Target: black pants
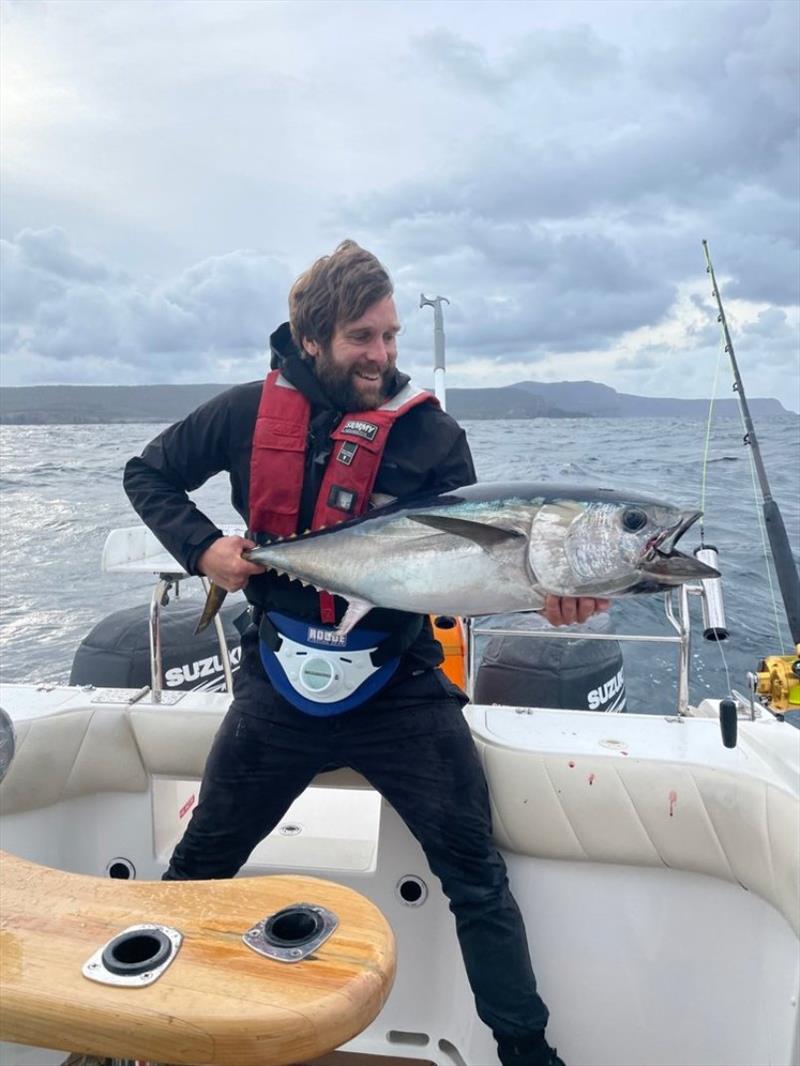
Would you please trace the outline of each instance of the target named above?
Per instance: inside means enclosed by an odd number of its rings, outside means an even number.
[[[281,819],[290,805],[321,770],[346,765],[361,773],[397,811],[421,845],[448,898],[479,1016],[499,1037],[522,1038],[545,1027],[549,1013],[536,990],[522,917],[508,886],[505,863],[493,843],[487,785],[471,735],[462,713],[463,696],[439,670],[427,670],[391,685],[362,708],[329,718],[315,718],[296,710],[275,693],[264,674],[255,644],[246,638],[232,705],[215,739],[206,766],[198,803],[184,836],[174,851],[165,879],[200,879],[233,877],[255,847]]]

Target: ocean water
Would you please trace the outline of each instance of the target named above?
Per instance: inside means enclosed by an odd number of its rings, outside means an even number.
[[[148,578],[101,574],[100,563],[104,541],[110,529],[139,523],[120,486],[123,466],[161,427],[140,424],[68,426],[0,426],[0,679],[7,682],[67,681],[75,649],[91,627],[111,612],[148,601],[154,582]],[[663,419],[630,420],[588,419],[464,422],[481,480],[569,481],[600,486],[639,489],[689,507],[701,505],[705,424],[691,420]],[[699,601],[692,596],[693,626],[691,700],[726,694],[730,685],[745,692],[745,677],[764,654],[792,650],[777,584],[771,593],[748,448],[738,420],[718,420],[711,435],[705,495],[705,540],[719,549],[730,639],[722,645],[703,641]],[[756,426],[774,497],[780,504],[795,555],[800,558],[800,504],[796,477],[800,466],[800,420],[792,417]],[[629,710],[663,712],[674,708],[676,649],[673,645],[623,644]],[[646,596],[612,606],[612,621],[617,633],[668,633],[662,596]],[[227,481],[221,474],[193,495],[199,506],[220,525],[240,522],[230,505]],[[201,597],[199,582],[188,581],[180,595]],[[692,529],[680,544],[688,552],[700,542]]]

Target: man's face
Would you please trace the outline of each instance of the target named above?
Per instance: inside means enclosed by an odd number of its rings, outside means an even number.
[[[396,364],[397,352],[396,338],[400,328],[394,300],[389,296],[373,304],[359,319],[337,326],[328,348],[304,338],[304,348],[314,358],[316,374],[327,394],[336,407],[347,412],[377,408],[386,400]]]

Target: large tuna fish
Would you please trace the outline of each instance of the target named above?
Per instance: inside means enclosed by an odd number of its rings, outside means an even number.
[[[687,581],[720,576],[716,570],[674,549],[677,541],[700,516],[700,511],[683,511],[670,504],[637,494],[571,485],[515,482],[478,484],[437,496],[417,497],[372,510],[364,516],[294,538],[279,540],[244,553],[246,559],[348,599],[348,609],[338,629],[346,633],[374,606],[413,612],[465,616],[541,609],[548,593],[560,596],[617,597],[656,592]],[[214,586],[197,630],[208,624],[225,594]]]

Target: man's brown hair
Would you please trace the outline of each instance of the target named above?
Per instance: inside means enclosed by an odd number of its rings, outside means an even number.
[[[293,339],[299,350],[303,352],[302,339],[306,338],[328,348],[337,325],[357,320],[375,303],[393,294],[393,286],[389,274],[377,258],[350,239],[341,242],[332,254],[317,259],[312,266],[297,278],[289,293],[290,326]]]

